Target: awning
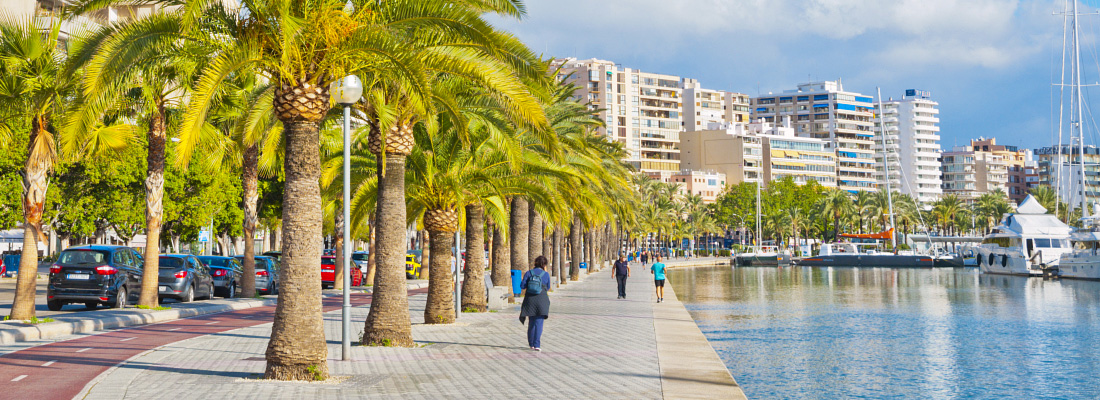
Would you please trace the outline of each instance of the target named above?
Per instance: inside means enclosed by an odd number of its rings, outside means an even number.
[[[786,152],[783,150],[771,150],[771,153],[772,157],[786,158]]]
[[[840,234],[839,237],[858,239],[888,240],[892,237],[894,232],[893,228],[883,232],[866,234]]]

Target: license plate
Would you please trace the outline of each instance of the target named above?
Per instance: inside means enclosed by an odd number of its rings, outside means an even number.
[[[169,287],[167,286],[160,286],[160,291],[170,291]]]
[[[334,270],[330,269],[322,269],[322,272],[334,272]]]
[[[70,280],[86,280],[90,279],[90,274],[68,274],[67,273],[66,278]]]

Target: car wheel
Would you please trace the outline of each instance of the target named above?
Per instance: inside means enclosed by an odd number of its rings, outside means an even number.
[[[115,303],[110,307],[113,308],[122,309],[126,307],[128,300],[128,294],[125,288],[120,288],[116,296]]]
[[[64,304],[58,301],[53,300],[49,300],[48,302],[47,300],[47,306],[50,311],[60,311]]]
[[[228,292],[226,298],[234,298],[236,295],[236,285],[232,283],[231,283],[228,289]]]
[[[195,297],[194,292],[194,287],[189,285],[185,292],[180,301],[186,303],[194,301]]]
[[[90,302],[85,302],[85,307],[90,310],[94,310],[94,309],[98,308],[99,303],[94,301],[88,301]]]

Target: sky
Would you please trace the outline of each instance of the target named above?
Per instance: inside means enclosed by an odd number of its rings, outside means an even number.
[[[752,96],[793,89],[801,82],[841,79],[845,90],[871,95],[880,87],[884,98],[900,98],[906,89],[928,90],[940,105],[941,143],[945,151],[979,137],[996,137],[999,144],[1036,148],[1053,144],[1057,121],[1058,93],[1052,84],[1060,80],[1064,16],[1054,14],[1067,7],[1064,0],[553,0],[526,0],[527,16],[521,20],[494,19],[494,24],[517,35],[536,51],[550,57],[599,58],[644,71],[698,79],[705,88],[738,91]],[[1100,15],[1080,17],[1084,83],[1100,81],[1096,41],[1100,26]],[[1099,0],[1079,2],[1080,12],[1090,12]],[[1094,128],[1086,136],[1086,143],[1100,145]]]

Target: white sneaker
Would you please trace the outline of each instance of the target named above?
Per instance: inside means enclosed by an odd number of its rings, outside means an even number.
[[[541,348],[535,347],[533,349],[538,352],[541,352]]]

